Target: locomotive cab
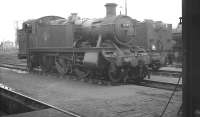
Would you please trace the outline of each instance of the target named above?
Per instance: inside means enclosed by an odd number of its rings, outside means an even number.
[[[30,23],[26,22],[25,21],[22,25],[22,29],[17,29],[17,38],[19,46],[18,58],[21,59],[26,59],[27,55],[28,39],[27,41],[28,37],[28,36],[31,32],[32,34],[32,27]]]

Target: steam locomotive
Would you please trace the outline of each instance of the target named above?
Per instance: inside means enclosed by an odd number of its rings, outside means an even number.
[[[48,16],[44,17],[34,20],[30,20],[23,23],[23,28],[17,31],[18,35],[19,47],[19,58],[27,58],[27,66],[30,71],[36,68],[41,68],[43,72],[50,72],[57,71],[60,75],[71,74],[75,74],[79,77],[84,78],[95,78],[108,80],[112,82],[125,82],[131,80],[138,82],[142,81],[148,74],[147,66],[149,63],[149,56],[141,52],[142,48],[137,47],[136,44],[134,46],[134,38],[136,34],[135,27],[131,17],[123,15],[116,15],[116,8],[117,4],[113,3],[108,3],[105,5],[107,12],[106,17],[104,18],[92,20],[88,19],[80,19],[75,12],[67,19],[61,17],[55,16]]]

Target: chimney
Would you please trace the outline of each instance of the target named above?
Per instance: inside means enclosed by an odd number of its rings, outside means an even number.
[[[108,3],[105,5],[106,9],[106,17],[115,16],[116,16],[116,8],[117,4],[113,3]]]
[[[167,24],[167,28],[170,30],[172,30],[172,24]]]

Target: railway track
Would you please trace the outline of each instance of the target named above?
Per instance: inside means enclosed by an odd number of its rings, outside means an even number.
[[[150,70],[150,74],[155,75],[165,76],[178,78],[179,76],[182,72],[180,71],[172,71],[164,70],[160,70],[156,71]]]
[[[4,63],[0,62],[0,65],[6,65],[15,66],[22,67],[26,67],[26,64],[22,64],[10,63]]]
[[[155,88],[167,90],[173,90],[177,84],[178,86],[177,90],[182,90],[182,84],[178,84],[163,82],[157,81],[153,81],[150,79],[146,80],[146,78],[143,82],[139,83],[136,83],[132,81],[123,83],[124,82],[118,83],[114,83],[106,80],[86,78],[86,79],[79,78],[73,75],[67,75],[70,76],[69,79],[78,81],[85,82],[92,84],[96,84],[100,85],[111,86],[128,85],[136,85],[148,87],[153,88]],[[26,66],[24,65],[8,64],[0,64],[0,67],[15,70],[27,71]],[[47,75],[47,74],[40,71],[34,71],[35,74],[46,75]],[[54,75],[58,76],[58,74],[54,73],[48,73],[48,75],[49,75],[56,76]],[[176,72],[177,76],[177,77],[181,75],[177,73]],[[64,76],[60,76],[64,78],[66,77]]]
[[[10,64],[6,63],[0,63],[0,67],[5,68],[12,69],[16,70],[27,71],[26,65],[15,64],[9,63]]]
[[[155,75],[166,76],[178,78],[181,72],[182,71],[172,71],[162,70],[154,71],[150,69],[149,68],[150,74]],[[12,69],[17,69],[25,71],[27,70],[26,67],[26,66],[24,63],[23,65],[21,64],[5,63],[0,63],[0,67],[4,67]]]
[[[174,90],[174,89],[177,85],[177,89],[178,91],[182,90],[182,84],[179,83],[179,84],[168,83],[164,82],[154,81],[148,80],[144,80],[144,84],[140,84],[143,86],[143,85],[147,87],[156,88],[168,90]]]

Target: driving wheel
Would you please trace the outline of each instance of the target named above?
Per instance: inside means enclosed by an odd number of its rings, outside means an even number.
[[[57,71],[62,75],[65,75],[67,73],[68,69],[66,64],[64,60],[65,59],[60,58],[56,58],[55,63]]]
[[[118,67],[117,67],[115,63],[111,62],[108,69],[108,74],[109,80],[115,83],[117,83],[123,80],[124,76],[125,76],[124,73],[123,69],[122,69]]]

